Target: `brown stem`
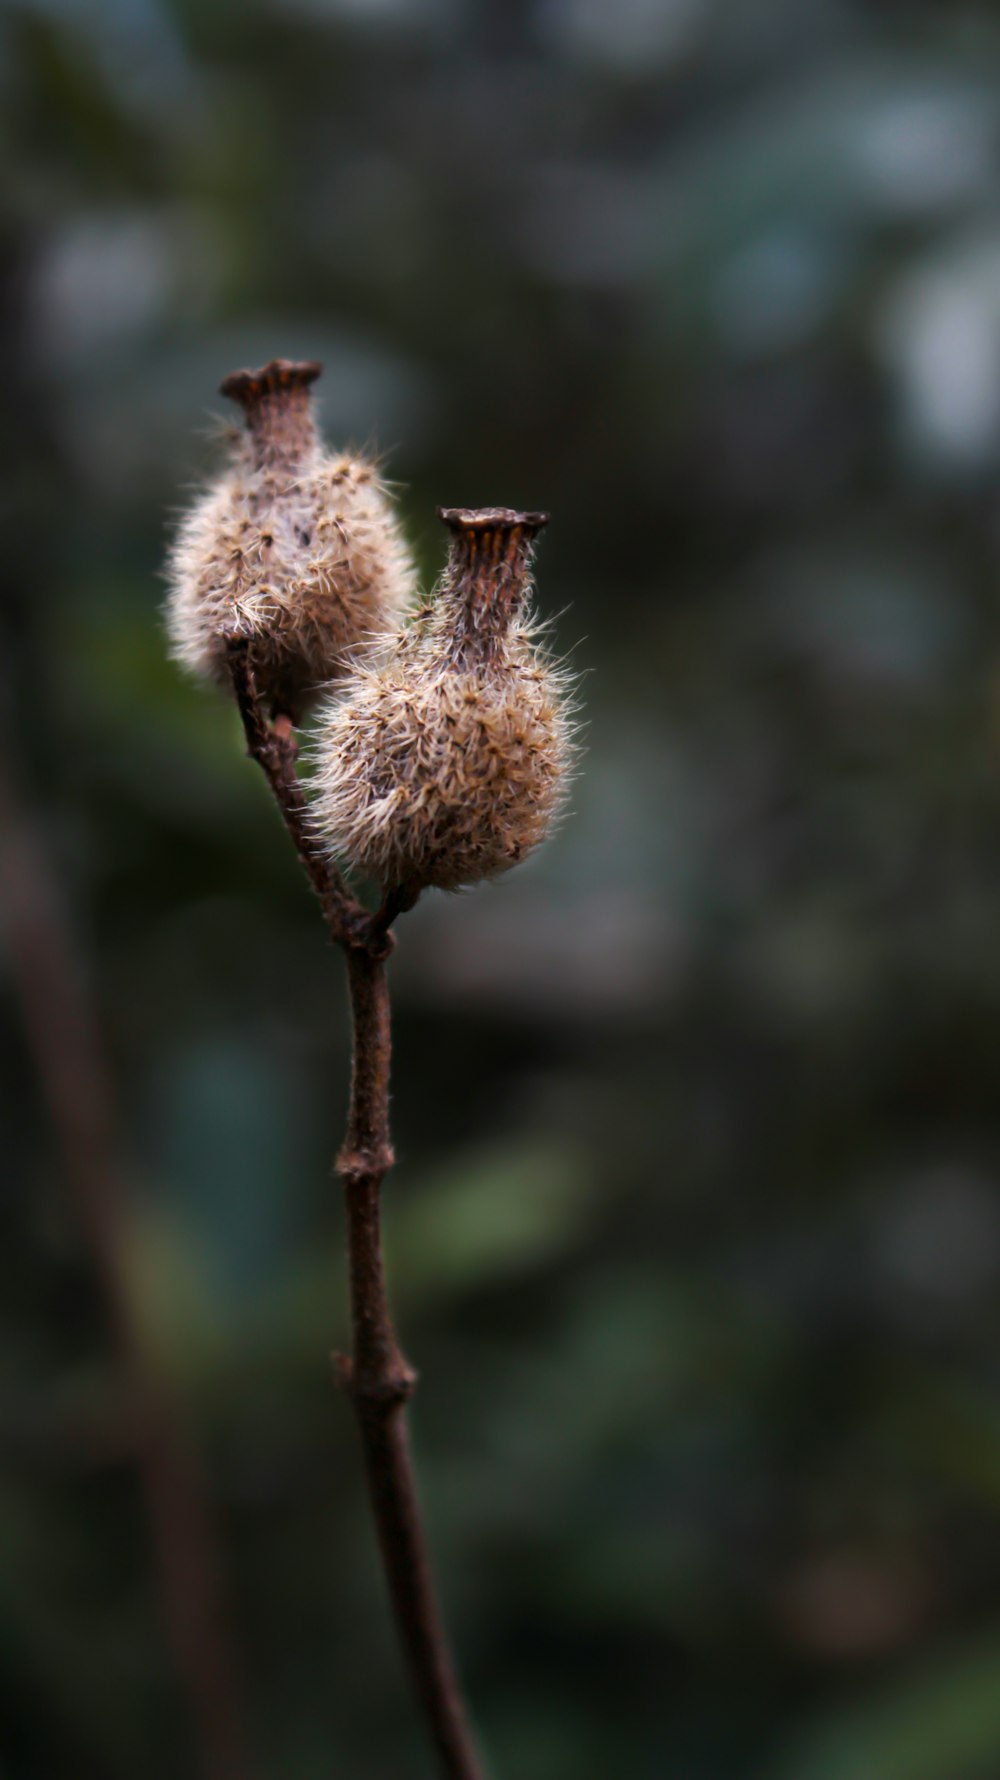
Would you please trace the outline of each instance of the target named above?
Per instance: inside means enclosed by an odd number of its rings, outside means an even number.
[[[325,920],[336,942],[348,949],[367,942],[371,917],[362,904],[352,897],[335,867],[327,858],[311,827],[307,802],[295,768],[297,747],[288,722],[281,719],[269,725],[261,707],[249,658],[250,638],[241,632],[231,632],[225,640],[230,672],[246,740],[248,755],[259,764],[267,780],[300,861],[319,900]]]
[[[248,1780],[234,1658],[222,1612],[214,1541],[199,1479],[170,1395],[146,1346],[129,1288],[125,1241],[127,1188],[119,1158],[114,1100],[96,1019],[48,864],[21,810],[0,756],[0,901],[11,971],[69,1189],[99,1279],[110,1331],[127,1392],[134,1447],[139,1463],[156,1558],[164,1618],[200,1740],[200,1768],[207,1780]]]
[[[393,945],[390,923],[417,899],[402,891],[371,915],[349,895],[340,877],[311,839],[303,793],[294,768],[294,744],[264,719],[243,651],[230,644],[230,663],[251,756],[261,764],[303,864],[318,895],[332,936],[345,949],[352,1011],[352,1078],[346,1138],[336,1164],[345,1192],[353,1353],[336,1359],[338,1379],[352,1400],[360,1429],[368,1487],[393,1613],[412,1679],[447,1780],[484,1780],[468,1726],[437,1604],[409,1446],[405,1409],[417,1381],[399,1346],[388,1307],[380,1235],[381,1184],[394,1159],[389,1133],[390,1009],[385,961]]]

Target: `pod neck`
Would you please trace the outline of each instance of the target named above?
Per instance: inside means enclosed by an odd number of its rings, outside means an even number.
[[[220,393],[238,402],[244,410],[249,452],[254,468],[293,468],[315,449],[318,437],[312,406],[311,387],[321,373],[322,367],[315,361],[293,361],[278,359],[256,371],[243,370],[232,373],[220,384]]]
[[[531,586],[531,564],[536,537],[547,522],[548,515],[501,508],[478,509],[442,508],[438,513],[452,535],[443,593],[453,619],[453,639],[461,655],[487,659],[498,651],[523,608]]]

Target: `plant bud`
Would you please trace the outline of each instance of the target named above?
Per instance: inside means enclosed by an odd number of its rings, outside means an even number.
[[[355,667],[341,700],[325,712],[317,749],[315,820],[331,852],[381,884],[384,891],[412,896],[427,885],[453,890],[501,873],[516,864],[546,837],[563,802],[571,750],[571,725],[566,700],[566,677],[536,646],[526,614],[534,539],[547,517],[501,509],[440,511],[452,534],[449,562],[434,602],[415,616],[379,657]]]
[[[197,502],[181,523],[168,560],[168,627],[176,659],[227,684],[226,637],[236,631],[250,637],[250,662],[259,692],[273,711],[297,720],[314,689],[344,674],[349,656],[363,644],[397,625],[413,584],[413,563],[374,465],[360,457],[327,452],[315,426],[310,387],[322,370],[318,363],[275,360],[257,372],[239,371],[224,379],[220,391],[243,405],[246,427],[235,441],[230,468]]]

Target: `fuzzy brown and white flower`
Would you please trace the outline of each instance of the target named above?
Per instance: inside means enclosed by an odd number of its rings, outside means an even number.
[[[427,885],[453,890],[499,874],[517,864],[546,837],[563,805],[573,749],[566,674],[541,651],[529,615],[531,553],[546,516],[499,509],[441,510],[452,535],[449,562],[436,596],[375,659],[360,662],[322,719],[317,748],[314,818],[330,852],[393,893],[412,897]]]
[[[220,390],[243,406],[246,426],[235,438],[229,467],[182,519],[168,557],[168,628],[175,657],[193,669],[227,683],[226,638],[235,630],[250,638],[250,663],[259,693],[274,713],[298,719],[316,688],[341,676],[361,645],[397,625],[415,584],[412,560],[389,497],[373,463],[362,456],[328,451],[318,434],[310,389],[322,369],[317,363],[274,360],[259,371],[238,371],[225,379]]]

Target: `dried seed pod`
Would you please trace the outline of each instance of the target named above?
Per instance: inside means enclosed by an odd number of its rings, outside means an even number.
[[[500,509],[440,511],[453,536],[449,562],[434,603],[420,612],[378,659],[360,664],[324,717],[317,749],[315,821],[331,851],[393,893],[409,896],[430,885],[452,890],[501,873],[516,864],[547,835],[563,801],[572,744],[564,674],[537,649],[526,614],[533,543],[547,516]]]
[[[200,498],[181,523],[168,560],[168,629],[177,659],[227,684],[225,637],[235,629],[251,636],[250,661],[261,696],[278,712],[297,720],[312,691],[344,673],[347,660],[366,640],[396,626],[413,586],[413,564],[385,491],[372,464],[361,457],[327,452],[315,426],[310,387],[322,370],[318,363],[275,360],[257,372],[239,371],[224,379],[220,391],[243,405],[246,422],[227,472]]]

